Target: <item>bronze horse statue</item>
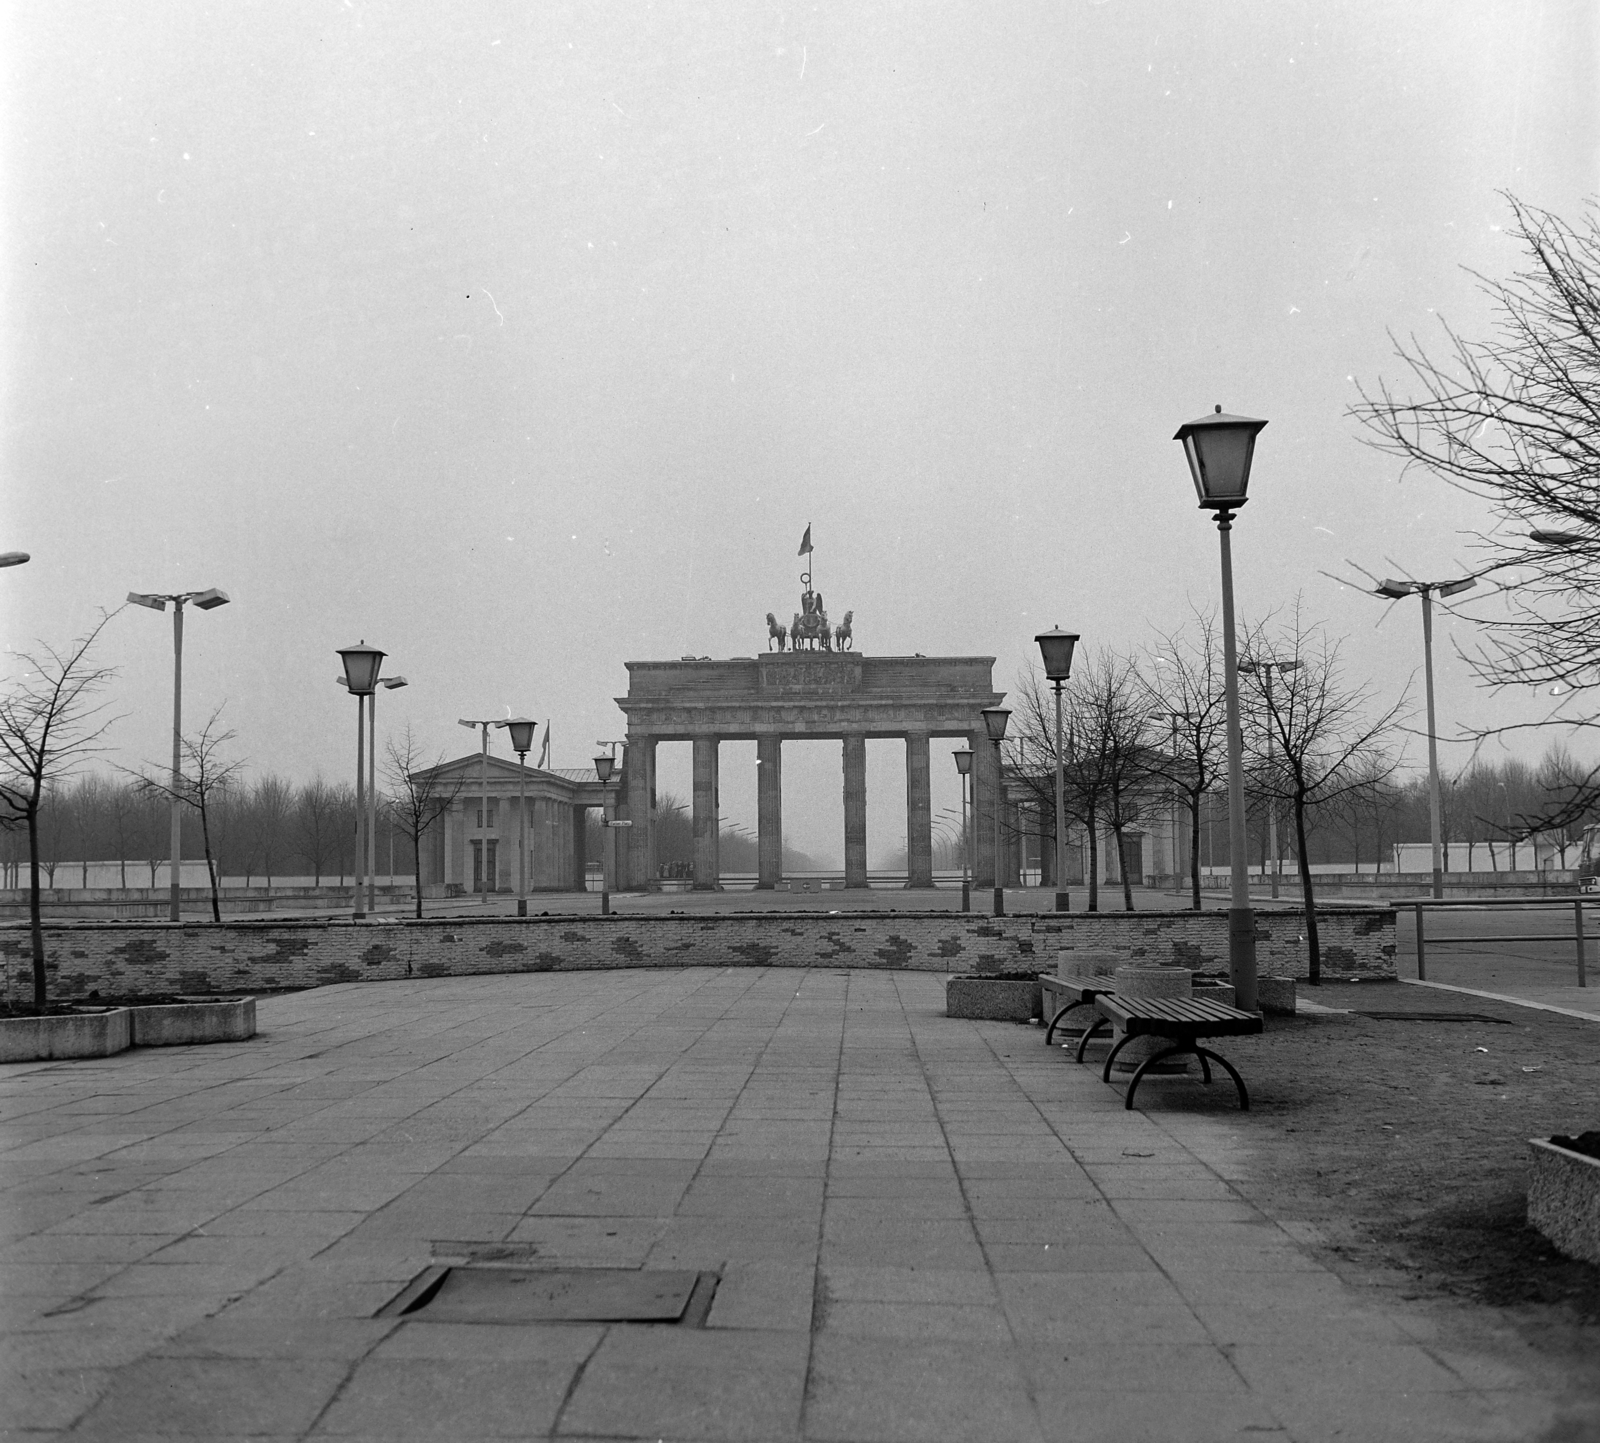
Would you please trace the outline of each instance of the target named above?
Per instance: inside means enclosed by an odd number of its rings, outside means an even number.
[[[841,651],[849,649],[853,646],[853,638],[852,627],[853,611],[847,611],[841,624],[835,629],[834,634],[835,649]]]
[[[776,621],[774,614],[769,612],[766,617],[769,636],[769,650],[774,649],[781,652],[785,650],[787,634],[787,629]]]

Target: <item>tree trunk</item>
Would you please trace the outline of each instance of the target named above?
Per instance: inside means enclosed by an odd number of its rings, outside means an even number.
[[[420,873],[420,832],[413,835],[413,842],[415,874],[415,914],[418,919],[423,918],[423,897]]]
[[[1305,843],[1305,808],[1303,796],[1297,794],[1294,800],[1295,825],[1299,855],[1298,859],[1305,912],[1309,962],[1308,981],[1311,986],[1320,985],[1320,948],[1312,878]]]
[[[1201,910],[1200,866],[1200,794],[1193,792],[1190,796],[1191,830],[1190,861],[1191,865],[1192,910],[1197,912]]]
[[[46,962],[41,913],[40,866],[38,838],[38,810],[36,800],[27,810],[30,859],[30,888],[29,909],[35,1010],[42,1013],[47,1002]]]
[[[1113,824],[1113,832],[1126,912],[1134,911],[1123,827]]]
[[[1088,876],[1088,898],[1087,911],[1098,912],[1098,840],[1095,811],[1092,807],[1088,809],[1087,826],[1089,859]]]
[[[210,888],[213,920],[216,924],[221,922],[218,890],[218,880],[210,842],[207,809],[203,806],[198,809],[200,814],[205,861]]]

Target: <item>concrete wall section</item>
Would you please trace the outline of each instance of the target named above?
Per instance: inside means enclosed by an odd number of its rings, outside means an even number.
[[[250,990],[408,977],[648,966],[746,966],[889,968],[954,973],[1025,968],[1054,971],[1061,948],[1112,953],[1132,961],[1175,963],[1203,971],[1226,970],[1227,913],[1042,914],[997,918],[951,913],[780,914],[724,916],[612,916],[363,922],[299,922],[211,924],[64,924],[45,927],[50,985],[56,997]],[[1396,915],[1388,909],[1342,909],[1319,916],[1326,976],[1393,977]],[[1258,964],[1262,973],[1304,977],[1306,968],[1301,912],[1258,911]],[[6,997],[31,995],[31,961],[26,928],[0,930],[0,960]]]

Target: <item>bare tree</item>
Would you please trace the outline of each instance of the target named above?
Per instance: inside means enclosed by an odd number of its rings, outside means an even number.
[[[104,717],[104,704],[96,701],[97,695],[115,674],[115,668],[97,665],[92,656],[93,647],[111,616],[105,614],[91,630],[59,650],[42,641],[36,651],[17,656],[22,669],[0,696],[0,805],[8,822],[25,826],[29,844],[29,910],[35,1009],[42,1012],[47,1004],[46,958],[40,907],[39,811],[49,788],[63,781],[86,757],[103,749],[98,745],[113,719]]]
[[[221,922],[218,874],[213,843],[213,830],[219,809],[231,790],[236,787],[246,762],[241,759],[225,759],[222,752],[235,738],[235,732],[220,730],[221,705],[214,710],[198,734],[181,739],[182,771],[175,790],[170,777],[160,772],[137,773],[137,785],[147,793],[178,801],[196,812],[201,823],[203,850],[209,884],[213,921]]]
[[[1264,793],[1292,806],[1298,865],[1306,917],[1310,983],[1320,982],[1320,946],[1307,842],[1307,816],[1312,810],[1389,776],[1398,762],[1389,745],[1405,704],[1403,698],[1384,710],[1374,713],[1374,698],[1367,685],[1352,686],[1344,679],[1338,644],[1305,619],[1298,601],[1282,626],[1254,628],[1245,649],[1253,653],[1297,658],[1300,668],[1280,672],[1269,687],[1265,669],[1243,675],[1244,700],[1256,724],[1245,729]],[[1265,740],[1270,735],[1275,755],[1269,768],[1264,761]]]
[[[1429,353],[1415,337],[1395,345],[1409,376],[1403,391],[1382,381],[1350,410],[1377,448],[1490,501],[1500,522],[1479,540],[1484,572],[1517,566],[1517,581],[1493,589],[1506,604],[1472,617],[1491,640],[1471,660],[1480,677],[1492,686],[1555,685],[1566,700],[1546,719],[1495,730],[1550,725],[1600,727],[1600,717],[1582,705],[1600,685],[1600,395],[1600,210],[1592,203],[1576,224],[1507,195],[1514,221],[1508,233],[1524,247],[1527,268],[1504,282],[1478,278],[1496,317],[1488,340],[1469,340],[1446,326],[1443,359]],[[1585,789],[1593,798],[1597,774],[1585,774]]]
[[[460,792],[463,782],[461,774],[451,777],[439,775],[445,758],[441,752],[428,767],[421,766],[421,749],[414,737],[412,727],[408,724],[398,738],[390,737],[386,742],[386,778],[392,790],[387,800],[387,808],[395,825],[411,842],[415,872],[415,916],[423,917],[423,889],[420,849],[423,836],[441,820]]]
[[[1162,635],[1150,653],[1146,701],[1147,709],[1161,709],[1172,722],[1176,746],[1152,756],[1151,769],[1182,795],[1190,816],[1191,908],[1201,910],[1200,867],[1201,801],[1226,774],[1226,697],[1220,639],[1214,612],[1195,609],[1190,626],[1184,631]]]

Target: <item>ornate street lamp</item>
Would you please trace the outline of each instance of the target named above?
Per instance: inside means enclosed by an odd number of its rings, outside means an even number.
[[[1230,973],[1238,1007],[1253,1012],[1258,1009],[1254,918],[1248,888],[1245,807],[1230,536],[1232,519],[1245,503],[1255,441],[1267,421],[1223,414],[1219,405],[1214,414],[1181,426],[1173,438],[1183,445],[1201,508],[1212,510],[1218,528],[1221,554],[1226,710],[1229,778],[1229,814],[1231,889],[1229,920]]]
[[[1011,711],[1004,708],[986,708],[981,711],[988,738],[994,748],[996,776],[995,793],[992,803],[994,811],[994,862],[993,915],[999,917],[1004,915],[1004,879],[1001,857],[1001,813],[1004,790],[1002,768],[1001,748]]]
[[[970,750],[958,750],[952,755],[962,784],[962,897],[960,910],[964,913],[970,912],[970,877],[972,870],[972,831],[969,821],[969,804],[968,795],[974,753]]]
[[[517,916],[527,916],[527,894],[528,872],[526,852],[527,835],[526,814],[526,755],[530,751],[537,723],[527,718],[514,718],[494,723],[497,727],[509,730],[513,751],[518,754],[520,773],[519,784],[519,887]]]
[[[181,854],[182,846],[181,753],[183,610],[185,602],[192,602],[197,609],[208,610],[228,604],[230,598],[222,591],[212,588],[203,591],[173,594],[128,593],[127,601],[158,611],[165,611],[168,601],[174,605],[174,695],[172,759],[170,781],[170,888],[169,917],[174,923],[180,920]],[[26,553],[10,553],[20,560],[4,561],[6,565],[21,564],[29,559]]]
[[[1040,648],[1046,675],[1054,688],[1055,719],[1055,911],[1062,912],[1070,911],[1070,901],[1065,880],[1065,841],[1064,762],[1062,716],[1062,687],[1070,677],[1074,650],[1080,636],[1057,629],[1037,635],[1035,639]]]
[[[366,908],[363,890],[369,827],[367,813],[367,768],[365,752],[367,734],[365,710],[367,698],[374,696],[381,665],[386,653],[376,648],[368,647],[364,641],[337,651],[345,668],[344,684],[358,702],[358,753],[357,758],[355,891],[353,917],[359,920],[366,916]]]
[[[612,811],[610,783],[615,769],[615,759],[611,753],[596,755],[594,761],[597,777],[603,789],[603,824],[606,840],[602,863],[601,916],[610,915],[610,890],[614,852],[614,834],[612,830]]]

